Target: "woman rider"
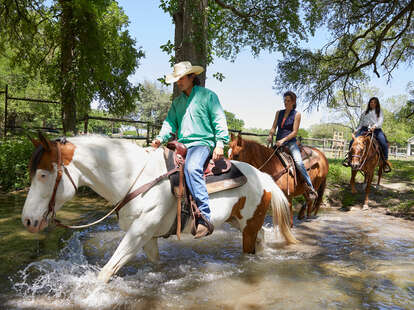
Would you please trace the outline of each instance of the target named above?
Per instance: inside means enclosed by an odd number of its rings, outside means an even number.
[[[364,134],[370,130],[373,130],[375,137],[379,143],[381,147],[385,162],[384,172],[391,172],[391,164],[388,160],[388,144],[385,136],[381,128],[383,123],[384,118],[381,109],[379,99],[376,97],[371,97],[369,101],[365,112],[361,116],[358,128],[352,134],[352,139],[349,148],[351,147],[353,142],[355,138]]]
[[[308,189],[308,194],[310,199],[316,199],[318,195],[313,186],[310,178],[303,163],[299,148],[296,142],[296,136],[300,125],[301,117],[300,112],[296,111],[296,101],[297,95],[293,92],[289,91],[283,94],[285,109],[283,110],[277,111],[274,121],[267,140],[271,143],[276,128],[278,128],[276,139],[276,147],[283,145],[287,146],[295,162],[297,168],[305,179]]]

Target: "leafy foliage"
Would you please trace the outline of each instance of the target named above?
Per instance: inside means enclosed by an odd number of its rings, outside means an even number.
[[[116,1],[106,0],[98,0],[88,1],[84,0],[64,1],[60,0],[50,1],[43,0],[35,1],[18,0],[0,2],[0,48],[13,51],[8,55],[14,65],[22,69],[32,76],[38,76],[44,84],[49,86],[51,91],[48,97],[58,97],[66,108],[65,112],[70,111],[75,116],[77,111],[81,116],[89,111],[92,100],[98,101],[100,105],[115,114],[124,114],[134,109],[135,100],[138,95],[139,87],[133,85],[127,80],[128,76],[134,72],[144,54],[140,48],[135,48],[135,42],[130,36],[126,28],[129,22],[127,17],[119,7]]]
[[[237,131],[241,131],[244,125],[244,121],[240,119],[236,118],[235,114],[227,111],[223,111],[225,112],[228,128],[229,129]]]
[[[314,51],[296,46],[287,52],[284,60],[280,62],[278,67],[279,73],[275,81],[277,89],[295,89],[309,102],[309,106],[317,106],[322,103],[327,103],[328,106],[334,106],[336,90],[342,90],[346,104],[351,105],[348,100],[348,95],[359,91],[359,86],[369,80],[372,72],[379,77],[381,72],[390,80],[393,72],[401,63],[412,64],[414,53],[412,37],[414,32],[414,25],[412,21],[414,9],[414,4],[413,0],[391,1],[374,0],[370,1],[360,0],[350,1],[334,0],[332,1],[315,1],[319,15],[315,16],[317,24],[326,27],[331,36],[330,41],[323,47]]]
[[[27,137],[14,137],[16,138],[4,140],[0,142],[0,189],[3,191],[21,189],[29,185],[29,175],[28,166],[33,149],[33,145]]]

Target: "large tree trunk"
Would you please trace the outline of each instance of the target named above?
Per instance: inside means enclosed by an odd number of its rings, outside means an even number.
[[[175,55],[176,63],[182,61],[189,61],[194,65],[199,65],[205,68],[205,71],[199,75],[202,87],[205,85],[207,57],[207,12],[208,0],[201,0],[197,1],[191,0],[178,0],[178,11],[173,15],[175,26]],[[176,86],[174,88],[174,97],[178,96],[178,90]]]
[[[73,23],[74,21],[72,4],[72,0],[58,0],[62,8],[61,21],[61,99],[62,107],[63,129],[66,136],[67,132],[77,133],[76,126],[76,110],[75,93],[74,70],[73,65],[75,45],[75,32]]]

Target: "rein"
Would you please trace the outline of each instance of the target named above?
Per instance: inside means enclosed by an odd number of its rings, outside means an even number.
[[[366,163],[369,158],[368,155],[369,151],[372,146],[373,142],[373,131],[371,131],[367,136],[371,137],[370,138],[370,143],[368,147],[369,148],[364,148],[364,151],[362,155],[351,155],[351,157],[363,158],[365,155],[365,157],[362,163],[358,166],[358,170],[361,170]]]
[[[279,145],[276,149],[275,147],[275,149],[268,159],[257,169],[260,170],[270,161],[270,160],[276,153],[280,147]]]
[[[83,225],[68,225],[61,223],[61,221],[55,218],[56,213],[54,209],[55,205],[55,200],[57,189],[62,178],[62,167],[66,174],[69,178],[75,189],[77,192],[77,188],[67,169],[62,162],[60,146],[60,142],[57,142],[58,156],[58,169],[57,176],[54,187],[51,199],[49,203],[49,207],[43,218],[47,220],[49,214],[53,214],[51,220],[58,226],[73,229],[77,229],[86,228],[92,226],[101,222],[115,212],[118,214],[119,210],[131,200],[141,194],[146,192],[160,181],[163,179],[167,178],[172,174],[180,170],[181,166],[182,165],[178,165],[174,168],[168,171],[162,175],[147,183],[139,187],[132,192],[131,191],[136,182],[143,172],[149,160],[149,157],[144,165],[142,169],[137,176],[124,197],[124,198],[117,202],[112,210],[105,215],[101,218],[91,223]]]

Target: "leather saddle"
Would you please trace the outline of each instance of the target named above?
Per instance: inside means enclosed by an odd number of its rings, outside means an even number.
[[[203,216],[197,206],[187,187],[183,173],[187,151],[186,146],[174,140],[167,143],[167,148],[164,149],[164,156],[168,172],[180,165],[180,170],[170,175],[171,191],[177,198],[178,205],[176,220],[164,238],[176,233],[178,237],[180,233],[190,219],[192,220],[192,234],[195,235],[196,225],[196,221]],[[224,158],[214,161],[208,160],[204,167],[204,177],[206,181],[207,190],[209,194],[238,187],[241,186],[247,182],[247,178],[236,166],[231,164],[230,160]],[[211,232],[215,228],[211,226]]]
[[[296,168],[293,158],[287,146],[282,146],[277,150],[276,155],[280,160],[285,169],[278,172],[271,177],[276,181],[283,175],[287,172],[295,179],[295,184],[297,184],[296,179],[297,181]],[[305,146],[301,144],[298,144],[303,162],[306,169],[308,171],[318,162],[318,158],[317,153],[314,152],[311,147]]]

